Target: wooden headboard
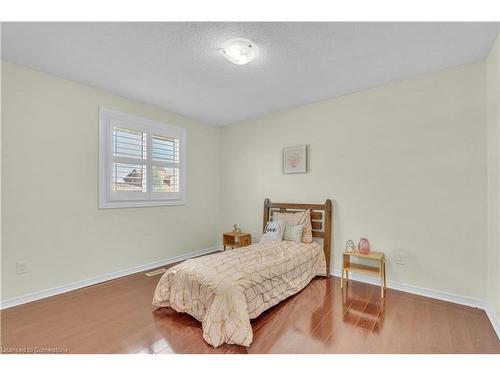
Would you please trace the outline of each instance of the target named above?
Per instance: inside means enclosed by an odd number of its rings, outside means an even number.
[[[283,203],[273,203],[267,197],[264,202],[263,227],[265,228],[267,222],[271,220],[273,212],[293,212],[311,210],[311,215],[312,233],[313,237],[322,238],[323,240],[323,248],[326,260],[327,276],[330,272],[331,237],[332,227],[332,203],[330,199],[327,199],[324,204]]]

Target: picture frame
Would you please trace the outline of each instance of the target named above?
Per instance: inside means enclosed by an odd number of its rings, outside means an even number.
[[[307,145],[299,145],[297,146],[292,146],[283,148],[283,173],[286,174],[307,173]]]

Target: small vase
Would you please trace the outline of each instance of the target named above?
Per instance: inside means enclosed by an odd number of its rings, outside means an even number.
[[[360,238],[360,240],[358,246],[359,252],[362,254],[368,254],[370,251],[370,246],[369,242],[367,238]]]

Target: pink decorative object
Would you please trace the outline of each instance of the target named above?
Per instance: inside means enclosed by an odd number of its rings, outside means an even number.
[[[370,246],[369,242],[367,238],[360,238],[360,240],[358,246],[359,252],[362,254],[368,254],[370,251]]]
[[[291,152],[293,153],[289,153],[287,159],[288,159],[288,163],[292,168],[296,168],[302,160],[302,155],[296,152]]]

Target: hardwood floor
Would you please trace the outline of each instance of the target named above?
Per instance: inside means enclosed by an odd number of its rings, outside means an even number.
[[[351,281],[343,295],[337,278],[315,278],[303,291],[272,308],[253,321],[254,341],[249,348],[233,345],[224,345],[215,349],[202,340],[201,324],[187,314],[181,314],[167,308],[155,309],[151,304],[153,291],[161,275],[147,277],[141,273],[1,311],[1,345],[5,353],[13,348],[50,351],[55,348],[72,353],[500,353],[500,343],[484,311],[388,289],[385,301],[380,299],[379,288]]]

